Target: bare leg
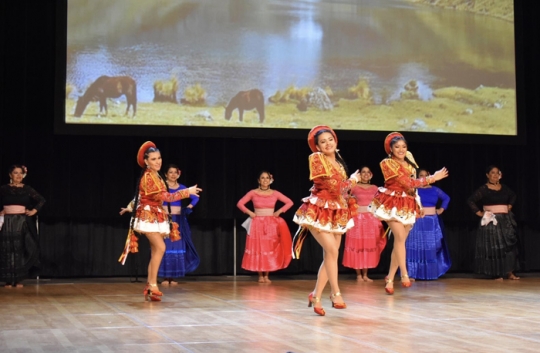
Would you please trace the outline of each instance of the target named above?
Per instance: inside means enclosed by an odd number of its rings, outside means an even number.
[[[405,277],[407,279],[404,283],[409,283],[408,274],[406,264],[406,254],[405,243],[409,233],[411,226],[409,225],[403,225],[402,223],[395,221],[389,221],[388,224],[391,229],[392,233],[394,237],[394,246],[391,257],[391,262],[388,277],[392,281],[399,267],[402,277]]]
[[[517,276],[512,272],[514,271],[510,271],[508,274],[508,278],[512,280],[518,280],[521,278]]]
[[[355,269],[357,278],[356,277],[357,281],[361,281],[364,279],[362,278],[363,276],[361,272],[361,269]]]
[[[328,281],[330,282],[331,290],[333,294],[340,292],[338,281],[338,264],[337,264],[339,248],[341,241],[342,235],[326,232],[324,232],[312,229],[311,232],[316,240],[323,248],[323,261],[320,268],[315,289],[315,295],[317,298],[321,298],[324,287]],[[341,296],[339,296],[334,298],[335,303],[343,303]],[[318,304],[320,307],[320,301]]]
[[[372,282],[374,281],[367,276],[368,270],[367,268],[364,269],[362,269],[362,277],[363,281],[368,282]]]
[[[165,252],[166,246],[162,235],[158,233],[147,233],[145,234],[148,239],[150,243],[151,251],[151,258],[148,267],[148,275],[147,279],[149,284],[153,285],[157,285],[157,276],[160,264],[161,264],[162,258]],[[157,290],[157,287],[153,287],[153,288]]]
[[[271,283],[271,280],[269,278],[269,271],[265,271],[267,272],[263,272],[264,278],[264,282],[267,283]]]
[[[260,271],[258,273],[258,283],[264,283],[264,273]]]

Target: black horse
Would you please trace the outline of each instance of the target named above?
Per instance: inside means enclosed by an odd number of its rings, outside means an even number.
[[[74,114],[75,117],[81,117],[83,113],[90,101],[99,101],[100,107],[100,114],[105,108],[105,113],[107,116],[107,98],[117,98],[123,95],[125,95],[127,102],[127,106],[125,114],[127,115],[131,105],[133,108],[133,118],[136,114],[137,93],[135,80],[128,76],[119,76],[115,77],[101,76],[95,80],[85,92],[78,100],[76,106]]]
[[[238,109],[239,113],[239,121],[243,121],[243,114],[244,110],[249,110],[256,109],[259,115],[259,122],[263,123],[265,118],[264,105],[264,98],[263,93],[257,89],[253,89],[248,91],[241,91],[236,94],[230,101],[226,108],[225,113],[225,119],[230,121],[232,114],[233,110]]]

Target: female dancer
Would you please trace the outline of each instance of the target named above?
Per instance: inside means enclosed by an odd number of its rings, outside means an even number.
[[[476,190],[469,198],[467,202],[472,211],[482,219],[477,231],[475,257],[475,272],[493,277],[498,280],[502,280],[505,275],[510,279],[515,280],[520,279],[513,272],[519,269],[517,243],[516,224],[511,210],[516,199],[515,193],[506,186],[500,183],[502,173],[498,167],[491,165],[486,170],[487,183]],[[477,205],[482,205],[482,210]]]
[[[27,174],[27,168],[22,165],[14,165],[9,168],[10,184],[0,186],[0,214],[4,214],[4,223],[0,228],[0,279],[6,282],[6,287],[23,287],[22,281],[27,277],[32,267],[39,263],[39,255],[36,222],[32,217],[40,211],[46,200],[30,186],[23,184],[23,180]]]
[[[238,201],[237,206],[241,211],[249,215],[252,221],[248,223],[248,235],[242,265],[243,269],[258,272],[259,278],[258,283],[272,283],[269,279],[269,272],[285,268],[289,265],[291,258],[291,236],[287,224],[279,215],[292,207],[293,201],[276,190],[272,190],[270,185],[273,181],[272,175],[266,171],[261,171],[258,179],[259,187],[250,191]],[[284,203],[283,207],[274,212],[277,201]],[[248,209],[245,204],[252,200],[254,212]]]
[[[294,250],[297,259],[302,244],[308,229],[323,249],[323,261],[320,267],[315,288],[308,298],[308,307],[314,306],[314,312],[324,317],[325,312],[321,304],[320,299],[326,283],[330,281],[332,307],[339,309],[345,309],[346,305],[342,299],[338,283],[338,253],[342,235],[355,224],[352,219],[356,213],[357,206],[353,198],[348,195],[350,189],[359,181],[358,170],[347,179],[347,167],[337,150],[337,136],[331,128],[323,125],[314,127],[308,135],[308,143],[312,153],[309,157],[310,180],[314,181],[314,186],[310,189],[311,195],[303,199],[303,203],[294,216],[294,222],[301,226],[293,241],[295,245]]]
[[[194,206],[198,204],[199,198],[195,195],[190,195],[190,203],[183,209],[180,200],[165,203],[167,210],[171,216],[173,221],[179,225],[181,237],[180,241],[172,242],[170,238],[165,238],[166,250],[158,272],[158,276],[164,278],[165,283],[174,285],[178,283],[172,279],[182,277],[187,273],[193,271],[198,267],[200,260],[192,241],[190,228],[186,217],[192,212]],[[180,169],[174,164],[168,164],[167,171],[165,177],[169,192],[174,193],[180,190],[185,190],[187,186],[177,183],[181,173]]]
[[[140,180],[137,185],[134,201],[126,208],[122,208],[120,214],[136,210],[132,219],[124,250],[119,260],[123,265],[129,252],[138,252],[137,238],[133,231],[146,235],[150,243],[151,251],[151,257],[148,268],[148,281],[143,292],[146,300],[160,301],[163,294],[157,287],[157,274],[165,249],[164,238],[170,237],[172,241],[180,240],[177,223],[170,223],[167,213],[163,210],[163,201],[170,202],[189,197],[189,195],[197,195],[202,190],[195,185],[187,189],[179,190],[172,194],[167,191],[167,186],[159,174],[162,163],[160,151],[153,142],[147,141],[140,148],[137,155],[137,162],[142,169]]]
[[[343,266],[355,269],[357,274],[357,281],[374,282],[367,276],[368,268],[376,268],[380,259],[380,255],[386,244],[387,239],[384,233],[384,229],[380,220],[374,217],[372,213],[368,211],[368,206],[377,191],[377,186],[370,183],[371,179],[373,175],[369,167],[365,166],[360,169],[360,182],[352,188],[351,193],[356,199],[359,209],[359,213],[354,218],[354,227],[349,230],[346,234],[343,261]]]
[[[423,207],[424,217],[417,219],[415,224],[410,232],[405,244],[408,274],[411,280],[417,279],[428,280],[433,280],[438,278],[447,272],[451,266],[451,260],[440,222],[439,217],[447,207],[451,198],[439,188],[431,185],[427,185],[418,188],[418,194]],[[424,169],[418,169],[418,175],[420,179],[429,177],[429,172]],[[440,200],[441,202],[440,208],[435,208]]]
[[[408,152],[406,140],[401,133],[393,132],[386,137],[384,144],[385,151],[389,156],[380,163],[385,182],[384,187],[380,187],[369,207],[374,215],[387,223],[394,237],[394,246],[391,256],[391,261],[388,275],[385,279],[386,283],[385,290],[389,295],[394,294],[393,279],[399,267],[401,274],[401,279],[403,287],[410,287],[411,283],[407,272],[405,243],[409,232],[417,217],[422,215],[422,207],[416,193],[416,188],[442,179],[448,176],[448,172],[445,167],[438,171],[432,176],[426,178],[416,179],[416,165],[412,153]]]

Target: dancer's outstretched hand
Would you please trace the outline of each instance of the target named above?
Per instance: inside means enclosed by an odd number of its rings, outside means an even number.
[[[197,185],[195,185],[189,188],[189,193],[192,195],[199,196],[198,193],[204,190],[201,190],[203,189],[197,187]]]
[[[447,169],[445,168],[447,167],[443,167],[443,168],[435,172],[433,176],[435,179],[435,181],[437,181],[445,178],[448,177],[449,174]]]

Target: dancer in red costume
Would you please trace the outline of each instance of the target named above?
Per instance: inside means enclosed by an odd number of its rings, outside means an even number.
[[[393,280],[398,268],[400,269],[402,285],[410,288],[411,282],[407,273],[405,243],[409,232],[415,222],[416,218],[422,216],[422,206],[415,188],[426,185],[447,177],[449,172],[444,167],[431,176],[424,178],[416,179],[416,171],[417,165],[412,154],[408,149],[407,143],[403,135],[398,132],[392,132],[386,138],[384,144],[385,152],[389,155],[380,164],[385,181],[384,187],[380,187],[369,207],[371,212],[378,218],[385,221],[394,235],[394,246],[391,256],[391,261],[388,275],[385,279],[385,290],[387,294],[394,294]]]
[[[246,225],[248,232],[242,266],[246,270],[258,272],[259,278],[258,283],[271,283],[268,272],[279,270],[287,267],[292,259],[291,250],[291,234],[285,221],[279,216],[293,206],[292,200],[276,190],[272,190],[270,185],[273,181],[272,175],[266,171],[261,171],[258,179],[259,187],[248,192],[243,198],[238,201],[237,206],[242,212],[248,214],[250,218]],[[250,210],[244,205],[251,200],[255,211]],[[282,207],[274,211],[277,201],[284,203]]]
[[[367,208],[378,190],[377,186],[370,183],[371,179],[373,175],[369,167],[365,166],[360,169],[360,182],[352,188],[351,193],[354,196],[359,207],[359,212],[354,218],[354,226],[346,233],[345,246],[343,257],[343,266],[355,269],[357,274],[357,281],[374,282],[367,276],[368,268],[376,268],[380,260],[380,255],[386,245],[387,240],[383,226],[380,220],[375,217]]]
[[[134,231],[144,234],[149,239],[151,250],[151,257],[148,268],[148,280],[144,292],[145,300],[160,301],[163,294],[157,287],[157,276],[161,261],[166,248],[164,238],[169,238],[173,241],[179,240],[180,236],[177,224],[170,221],[167,213],[163,208],[163,202],[171,202],[181,199],[187,198],[191,195],[197,195],[202,190],[195,185],[187,189],[183,189],[171,194],[167,192],[167,186],[159,173],[162,163],[161,153],[153,142],[147,141],[140,148],[137,155],[137,161],[142,170],[140,179],[137,185],[134,201],[126,208],[122,208],[120,214],[135,210],[131,223],[125,247],[119,261],[124,264],[129,252],[138,252],[137,238]]]
[[[298,258],[301,246],[308,230],[323,248],[323,261],[320,267],[315,288],[308,298],[308,307],[314,306],[314,312],[324,317],[325,313],[320,301],[326,283],[330,281],[332,307],[345,310],[346,306],[342,298],[338,283],[338,253],[342,235],[354,225],[353,220],[357,207],[354,198],[349,197],[349,191],[359,180],[358,170],[347,178],[347,168],[337,149],[337,137],[334,131],[328,126],[315,126],[308,135],[308,143],[312,153],[309,157],[310,180],[315,184],[310,190],[311,195],[303,199],[303,203],[294,216],[294,222],[301,226],[294,238],[294,255]]]

